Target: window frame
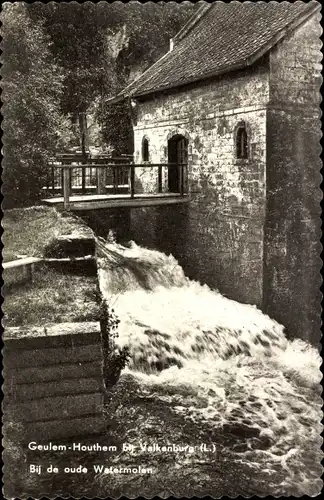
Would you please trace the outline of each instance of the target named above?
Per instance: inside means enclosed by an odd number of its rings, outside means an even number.
[[[151,161],[150,160],[150,155],[149,144],[149,140],[145,135],[142,140],[142,144],[141,153],[142,161],[143,163]]]
[[[234,140],[234,151],[235,159],[239,161],[245,161],[249,160],[250,153],[249,148],[249,132],[247,124],[245,122],[241,122],[237,124],[235,129]]]

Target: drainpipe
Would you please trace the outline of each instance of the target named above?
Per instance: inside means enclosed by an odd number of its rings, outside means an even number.
[[[129,98],[129,101],[131,112],[132,125],[133,127],[137,125],[137,103],[135,99]]]

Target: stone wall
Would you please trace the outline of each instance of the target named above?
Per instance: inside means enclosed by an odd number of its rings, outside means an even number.
[[[4,401],[3,406],[4,416],[4,434],[11,421],[24,426],[24,439],[28,442],[35,440],[46,441],[103,433],[106,429],[106,423],[103,413],[103,407],[105,391],[103,369],[104,359],[99,321],[92,323],[62,323],[45,327],[14,327],[6,329],[4,341]]]
[[[270,104],[279,104],[286,107],[289,105],[295,109],[304,105],[317,108],[320,103],[320,98],[321,72],[322,68],[321,61],[322,59],[320,38],[322,31],[320,24],[321,18],[320,12],[313,15],[298,28],[288,35],[279,43],[272,50],[270,54]]]
[[[321,54],[319,37],[321,33],[319,15],[311,18],[297,30],[281,42],[270,55],[270,101],[267,119],[267,177],[268,205],[265,229],[265,267],[264,306],[268,313],[287,327],[289,334],[318,342],[320,330],[320,246],[320,206],[321,194],[319,187],[321,181],[320,170],[320,123],[319,118]]]
[[[172,251],[190,276],[208,284],[235,299],[260,305],[262,301],[263,247],[263,228],[265,212],[266,118],[266,107],[269,97],[268,68],[266,59],[248,70],[218,78],[138,102],[137,109],[137,123],[135,127],[135,161],[140,164],[143,137],[149,140],[150,163],[168,162],[168,141],[174,134],[181,134],[188,139],[188,185],[192,200],[188,207],[136,209],[132,211],[132,224],[133,238],[140,243],[158,247],[166,252]],[[248,126],[249,159],[244,160],[235,159],[235,129],[243,120]],[[150,175],[142,173],[138,179],[143,188],[147,189],[145,182],[157,190],[157,172],[155,178],[151,171]],[[166,171],[164,171],[164,187],[166,184]]]

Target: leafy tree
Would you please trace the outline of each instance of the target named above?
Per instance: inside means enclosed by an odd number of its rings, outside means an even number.
[[[61,148],[76,139],[75,129],[79,128],[84,139],[87,115],[96,102],[96,117],[101,125],[103,143],[113,147],[120,152],[132,152],[131,112],[126,102],[113,106],[107,105],[107,99],[121,90],[134,77],[134,70],[143,70],[158,58],[167,48],[169,41],[192,13],[196,6],[188,2],[176,3],[172,2],[146,3],[130,2],[126,4],[119,2],[94,4],[90,2],[79,4],[51,2],[47,4],[16,2],[12,4],[4,4],[2,15],[2,67],[4,151],[4,190],[6,207],[34,202],[39,198],[45,179],[48,159],[57,147]]]
[[[198,6],[188,2],[177,3],[173,2],[144,3],[132,2],[125,4],[117,2],[110,6],[113,11],[114,24],[110,30],[117,35],[119,30],[124,30],[124,39],[114,60],[114,78],[106,79],[109,83],[103,96],[101,105],[98,109],[97,117],[101,126],[101,132],[104,143],[112,144],[119,153],[133,153],[133,133],[131,123],[132,112],[129,102],[120,102],[116,104],[110,104],[106,98],[115,95],[134,79],[134,69],[138,74],[146,69],[167,51],[169,47],[169,39],[173,37],[195,11]]]
[[[24,3],[20,3],[4,4],[1,16],[3,43],[2,68],[3,130],[4,157],[3,190],[5,197],[4,203],[6,207],[17,206],[33,203],[40,197],[41,188],[44,184],[49,156],[53,153],[60,140],[60,132],[65,127],[58,109],[62,88],[62,76],[58,66],[54,64],[50,49],[50,40],[45,34],[41,25],[30,20]]]
[[[125,25],[128,36],[128,44],[124,46],[118,55],[117,61],[120,73],[124,72],[127,81],[131,75],[133,66],[139,66],[143,71],[165,53],[169,47],[169,39],[173,37],[197,9],[198,5],[193,4],[187,1],[179,3],[173,2],[149,2],[144,4],[134,1],[125,4],[120,2],[115,2],[111,6],[114,12],[115,28]]]
[[[63,90],[60,101],[60,106],[63,113],[70,118],[74,127],[79,127],[79,145],[86,147],[87,112],[98,96],[102,95],[105,75],[109,74],[111,59],[105,51],[105,34],[107,21],[99,13],[99,6],[90,2],[79,4],[74,2],[74,4],[53,2],[43,5],[37,2],[27,6],[32,19],[36,22],[42,22],[52,41],[51,49],[55,62],[63,69]]]
[[[64,74],[63,86],[64,90],[61,101],[62,111],[71,117],[74,123],[79,123],[81,136],[84,135],[86,124],[85,117],[94,101],[99,102],[97,118],[102,126],[102,139],[104,143],[112,145],[115,149],[125,152],[130,152],[132,148],[132,137],[130,111],[126,103],[121,103],[115,106],[106,105],[107,98],[118,92],[132,79],[135,69],[144,70],[167,50],[169,40],[181,27],[198,6],[187,2],[178,3],[172,2],[144,3],[132,1],[125,4],[121,2],[106,2],[77,4],[51,2],[46,5],[36,2],[28,6],[31,17],[37,21],[42,20],[52,40],[52,52],[57,63],[63,68]]]

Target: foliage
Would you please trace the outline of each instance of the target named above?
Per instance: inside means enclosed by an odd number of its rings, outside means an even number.
[[[91,276],[72,274],[67,268],[55,269],[41,264],[34,269],[32,283],[10,284],[10,276],[6,275],[5,284],[5,291],[6,299],[3,306],[4,318],[4,323],[6,327],[27,325],[38,326],[55,323],[89,322],[98,320],[99,312],[99,306],[96,301],[95,294],[97,283],[97,276]],[[90,289],[93,293],[89,294]]]
[[[167,50],[170,38],[176,33],[197,7],[189,2],[178,3],[170,2],[148,3],[130,2],[126,4],[119,2],[94,4],[90,2],[82,4],[55,3],[51,2],[45,5],[37,2],[28,6],[31,17],[37,21],[41,20],[52,40],[52,52],[56,62],[63,68],[63,92],[61,100],[62,111],[76,123],[79,114],[88,112],[92,104],[98,99],[101,103],[96,114],[98,120],[102,127],[102,142],[120,152],[129,153],[133,149],[130,111],[127,104],[123,103],[113,106],[107,105],[107,98],[119,92],[134,76],[134,69],[139,73],[144,70]]]
[[[104,376],[106,387],[109,390],[112,386],[116,384],[120,376],[122,370],[126,365],[129,359],[130,355],[128,347],[118,348],[114,340],[118,337],[118,325],[120,321],[116,316],[114,310],[109,308],[106,300],[102,300],[100,311],[100,324],[103,337],[104,353]]]
[[[17,492],[23,490],[23,485],[27,483],[28,477],[28,469],[26,448],[21,444],[26,442],[26,428],[22,423],[18,423],[6,417],[3,422],[2,432],[3,436],[3,462],[6,464],[3,470],[4,490],[4,498],[16,498]],[[9,383],[5,387],[7,401],[12,398],[7,395],[10,394]],[[3,407],[3,411],[7,413],[6,407]],[[19,463],[21,467],[17,469],[17,463]]]
[[[126,3],[116,2],[109,7],[113,10],[115,23],[111,28],[115,35],[116,40],[119,33],[123,33],[112,68],[114,73],[105,92],[107,96],[115,95],[168,50],[169,41],[193,13],[197,6],[187,2],[178,4],[173,2],[169,3],[165,2],[154,3],[150,2],[144,5],[137,2]],[[101,106],[98,110],[97,118],[101,126],[101,133],[103,142],[113,145],[117,152],[129,154],[133,152],[133,136],[131,110],[129,102],[122,102],[112,105],[103,97]]]
[[[39,197],[46,173],[47,160],[59,142],[60,135],[63,125],[57,104],[60,98],[62,90],[62,76],[58,66],[54,63],[50,50],[50,40],[39,23],[30,22],[24,3],[5,4],[1,17],[3,42],[2,69],[3,107],[4,181],[5,206],[20,206],[35,201]]]
[[[17,259],[19,255],[26,255],[32,257],[43,257],[45,248],[55,239],[60,235],[69,234],[77,230],[81,231],[83,228],[80,222],[71,216],[67,217],[63,217],[56,209],[50,207],[36,206],[38,207],[20,208],[5,211],[2,221],[4,230],[3,237],[4,248],[3,251],[3,258],[5,262]]]
[[[117,62],[120,74],[123,68],[127,79],[135,66],[140,65],[141,69],[145,69],[160,57],[164,53],[169,49],[169,39],[175,35],[197,8],[197,6],[189,2],[183,2],[179,3],[173,2],[150,2],[143,4],[136,2],[131,2],[126,4],[119,2],[113,4],[116,26],[126,25],[126,30],[129,34],[128,39],[128,43],[118,54]]]
[[[172,2],[147,3],[131,2],[124,4],[120,2],[79,3],[35,2],[28,4],[23,2],[5,3],[2,14],[2,55],[4,155],[4,191],[6,208],[35,203],[41,196],[41,189],[45,182],[48,160],[55,150],[81,144],[80,136],[85,138],[86,120],[79,118],[90,112],[101,126],[101,142],[103,149],[112,148],[121,153],[131,153],[133,149],[131,119],[131,110],[126,102],[109,107],[107,100],[119,91],[167,50],[169,41],[197,7],[189,2],[176,3]],[[93,103],[99,103],[94,112]]]
[[[60,102],[62,110],[65,114],[77,115],[79,113],[85,112],[101,90],[104,66],[109,65],[105,58],[104,47],[104,40],[102,28],[102,20],[99,15],[98,7],[89,1],[83,4],[73,3],[74,4],[51,2],[45,5],[37,2],[28,6],[30,17],[36,22],[42,22],[52,41],[51,51],[56,62],[63,70],[63,90]]]
[[[101,127],[101,138],[103,144],[112,144],[117,155],[124,154],[133,154],[133,134],[130,105],[128,101],[122,101],[115,104],[104,103],[97,114],[97,118]]]

